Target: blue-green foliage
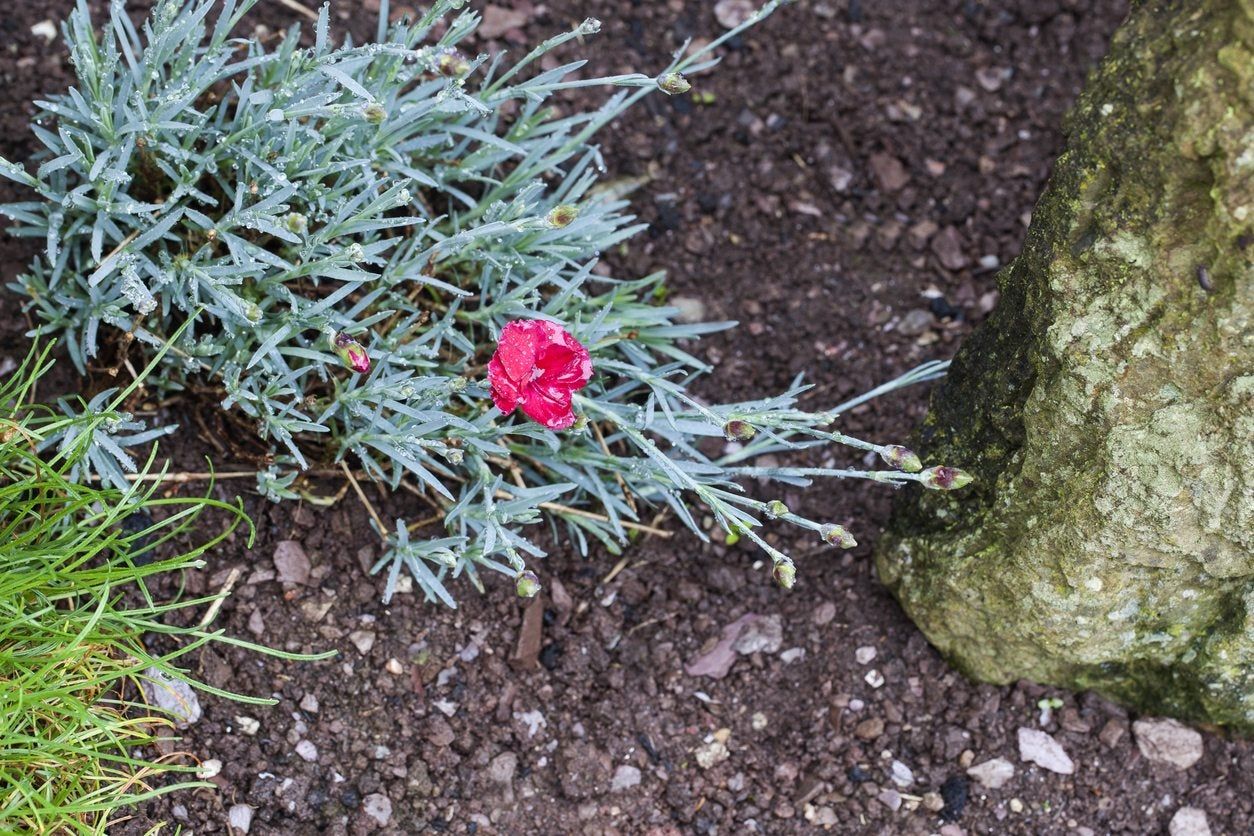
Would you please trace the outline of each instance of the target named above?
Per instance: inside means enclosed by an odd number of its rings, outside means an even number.
[[[388,27],[386,2],[375,44],[332,46],[324,6],[308,48],[293,28],[272,50],[230,35],[254,0],[162,0],[140,32],[117,0],[98,34],[82,0],[64,30],[78,78],[76,89],[41,102],[33,130],[45,148],[33,173],[0,159],[0,172],[38,192],[38,199],[6,207],[16,234],[40,238],[44,251],[17,285],[47,332],[58,333],[81,370],[111,341],[128,333],[150,354],[170,344],[161,368],[148,385],[173,394],[193,381],[220,391],[221,406],[249,417],[280,463],[259,475],[259,488],[274,500],[297,495],[303,468],[342,462],[395,489],[404,481],[442,516],[442,537],[413,537],[404,524],[379,532],[391,545],[376,569],[389,568],[388,597],[404,567],[430,598],[452,603],[443,579],[487,567],[517,577],[541,550],[521,533],[525,525],[547,521],[586,550],[589,535],[616,552],[632,530],[666,508],[704,538],[693,509],[702,504],[725,531],[757,541],[771,555],[780,582],[791,583],[792,563],[754,532],[765,515],[821,532],[824,526],[743,495],[735,480],[748,474],[800,485],[811,475],[856,476],[850,471],[755,469],[746,465],[756,454],[835,441],[882,453],[888,449],[830,432],[837,410],[810,414],[795,409],[800,384],[784,395],[752,403],[706,406],[686,393],[689,382],[708,368],[685,349],[685,342],[727,325],[679,324],[659,293],[661,276],[618,280],[593,271],[601,254],[639,231],[620,196],[605,184],[594,132],[646,94],[684,90],[674,73],[708,68],[707,55],[740,28],[658,74],[569,81],[582,60],[538,72],[538,59],[555,47],[598,31],[594,20],[546,42],[513,65],[504,56],[468,58],[456,51],[480,20],[458,0],[439,0],[416,22]],[[591,350],[597,374],[576,400],[579,429],[559,434],[493,408],[483,372],[503,324],[519,317],[557,320]],[[595,112],[560,114],[548,102],[554,92],[589,84],[623,87]],[[128,458],[116,436],[104,433],[91,460],[99,478],[120,483]],[[344,370],[328,340],[343,331],[364,343],[373,364],[366,375]],[[722,437],[733,420],[756,429],[753,440],[719,460],[697,448],[702,437]],[[549,220],[556,206],[577,206],[577,218],[566,226]],[[918,474],[883,470],[870,478],[896,483],[923,478]],[[935,376],[930,365],[892,386]],[[774,10],[772,1],[747,26]]]

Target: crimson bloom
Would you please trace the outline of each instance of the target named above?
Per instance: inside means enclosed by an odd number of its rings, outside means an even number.
[[[495,406],[506,416],[520,406],[526,415],[549,429],[559,430],[571,427],[576,419],[572,409],[572,394],[586,385],[592,375],[592,364],[588,350],[559,325],[544,320],[519,320],[508,323],[503,329],[497,349],[488,365],[488,377]]]

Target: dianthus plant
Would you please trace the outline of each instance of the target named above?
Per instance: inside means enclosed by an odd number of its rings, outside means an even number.
[[[752,477],[799,485],[814,477],[855,477],[944,488],[962,485],[965,473],[923,466],[909,450],[855,440],[838,432],[838,415],[865,398],[816,413],[799,410],[800,381],[788,392],[753,402],[711,405],[690,394],[689,385],[708,367],[690,353],[690,340],[728,324],[682,324],[664,301],[660,275],[619,279],[598,266],[600,255],[640,231],[605,172],[593,135],[645,94],[683,95],[720,45],[777,8],[776,0],[701,50],[682,49],[660,73],[577,79],[582,60],[540,70],[541,56],[599,30],[594,19],[547,41],[516,61],[463,51],[480,18],[459,0],[437,0],[418,21],[390,25],[384,0],[375,43],[332,46],[325,5],[306,47],[295,28],[272,45],[231,35],[254,0],[160,0],[141,32],[116,0],[98,34],[82,0],[64,30],[78,80],[76,88],[39,103],[33,130],[46,149],[31,170],[2,160],[2,173],[35,191],[39,199],[6,207],[16,234],[40,238],[43,252],[16,285],[47,332],[58,333],[81,371],[94,363],[126,367],[126,352],[169,350],[154,383],[165,394],[214,391],[223,409],[243,417],[275,453],[258,486],[271,499],[296,496],[306,468],[333,465],[426,498],[421,521],[374,522],[389,545],[375,570],[387,570],[387,597],[406,569],[429,598],[453,604],[444,581],[490,568],[515,578],[523,595],[538,588],[526,561],[543,555],[525,528],[542,522],[586,551],[591,536],[613,551],[669,514],[703,537],[702,517],[764,549],[782,586],[793,584],[794,564],[760,533],[768,519],[799,526],[840,547],[854,542],[841,526],[792,514],[780,501],[749,497],[736,481]],[[889,467],[879,471],[754,466],[755,456],[836,442],[879,453]],[[144,436],[130,421],[95,438],[98,477],[121,482],[133,464],[124,446]],[[622,88],[595,111],[566,113],[551,105],[554,93],[595,85]],[[941,368],[930,364],[878,391],[933,377]]]

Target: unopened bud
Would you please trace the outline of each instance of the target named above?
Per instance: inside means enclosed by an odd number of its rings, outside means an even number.
[[[777,519],[788,514],[789,510],[788,506],[783,502],[779,500],[772,500],[766,504],[765,511],[766,515],[772,519]]]
[[[306,216],[300,213],[293,212],[286,216],[285,221],[285,225],[288,231],[293,233],[302,235],[306,233],[308,229],[308,225]]]
[[[837,546],[843,549],[852,549],[857,545],[857,541],[850,532],[841,525],[833,524],[826,524],[821,527],[819,532],[822,540],[826,543],[833,546]]]
[[[364,374],[370,370],[371,362],[366,349],[356,340],[343,332],[335,332],[331,340],[333,348],[345,367],[357,373]]]
[[[448,385],[450,392],[457,393],[463,392],[466,388],[468,383],[465,377],[458,376],[450,379],[449,378]]]
[[[737,419],[733,419],[724,424],[723,430],[725,438],[729,441],[737,441],[746,442],[750,440],[755,436],[757,431],[752,425],[745,421]]]
[[[577,433],[586,430],[589,420],[586,415],[580,415],[577,416],[575,421],[571,428],[571,431]]]
[[[914,473],[922,470],[922,464],[918,455],[906,447],[898,445],[890,445],[880,449],[880,455],[883,461],[895,468],[905,472]]]
[[[448,77],[461,77],[467,74],[471,68],[471,64],[457,49],[450,47],[441,52],[436,59],[436,68],[439,73]]]
[[[533,598],[539,593],[542,587],[538,577],[533,571],[527,570],[519,574],[516,578],[516,592],[519,597],[528,599]]]
[[[352,243],[345,249],[344,253],[346,258],[353,263],[359,263],[365,260],[365,252],[363,247],[358,243]]]
[[[375,124],[381,124],[387,117],[387,110],[380,104],[376,102],[372,102],[362,107],[362,116],[368,123]]]
[[[691,85],[681,73],[677,72],[671,72],[660,77],[657,82],[659,88],[668,95],[677,95],[685,93],[691,89]]]
[[[254,323],[260,322],[263,317],[263,311],[256,303],[248,302],[244,309],[244,313],[249,322]]]
[[[563,228],[575,221],[578,216],[578,207],[568,204],[562,204],[551,210],[546,217],[547,224],[555,228]]]
[[[956,468],[944,466],[936,466],[922,472],[920,481],[926,488],[941,490],[955,490],[967,486],[974,478],[968,473]]]
[[[773,578],[779,586],[785,589],[790,589],[794,587],[796,573],[795,566],[790,562],[785,562],[781,561],[774,564],[772,572]]]

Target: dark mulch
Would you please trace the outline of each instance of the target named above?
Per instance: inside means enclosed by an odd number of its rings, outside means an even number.
[[[255,807],[253,834],[369,832],[366,798],[382,793],[393,806],[387,832],[708,833],[768,832],[1057,834],[1162,833],[1175,810],[1186,803],[1206,810],[1216,833],[1248,833],[1254,821],[1254,747],[1206,735],[1204,758],[1186,772],[1148,763],[1131,740],[1128,714],[1098,698],[1038,687],[974,685],[946,666],[875,581],[867,556],[890,505],[886,488],[841,483],[783,496],[790,505],[849,525],[863,542],[853,553],[814,552],[803,560],[796,590],[777,591],[749,548],[701,544],[687,535],[638,545],[611,581],[614,558],[598,553],[586,562],[559,546],[540,572],[548,588],[536,667],[511,665],[525,606],[495,579],[484,597],[464,587],[456,613],[403,596],[389,609],[379,605],[380,582],[362,571],[377,549],[360,508],[349,497],[330,509],[249,501],[260,531],[253,551],[236,539],[189,581],[193,590],[215,589],[232,566],[246,575],[218,622],[232,633],[294,650],[340,649],[336,661],[294,666],[219,648],[196,656],[195,673],[214,685],[280,699],[268,710],[212,699],[182,744],[199,758],[223,761],[218,787],[148,804],[113,833],[138,833],[153,822],[172,819],[200,833],[226,833],[226,810],[238,803]],[[611,176],[653,178],[634,198],[650,230],[612,258],[621,275],[668,269],[675,294],[703,301],[711,318],[738,318],[741,329],[706,340],[702,350],[719,368],[702,389],[709,397],[751,397],[784,387],[801,371],[818,385],[807,404],[828,406],[930,358],[946,357],[995,302],[994,267],[1014,257],[1060,141],[1062,116],[1123,13],[1123,0],[802,1],[728,49],[724,65],[697,85],[712,101],[656,98],[603,135]],[[719,33],[709,2],[518,1],[528,42],[594,15],[605,23],[591,55],[596,72],[652,71],[684,37]],[[0,19],[7,49],[0,58],[0,154],[22,160],[30,151],[27,101],[67,83],[65,56],[29,31],[33,23],[65,14],[71,0],[21,3]],[[724,680],[689,677],[683,665],[746,612],[782,618],[782,651],[743,656]],[[1039,726],[1038,701],[1047,695],[1064,701],[1047,726],[1074,759],[1077,773],[1064,777],[1018,761],[1016,729]],[[926,390],[898,394],[847,417],[848,430],[881,440],[904,439],[925,408]],[[279,540],[301,542],[315,567],[309,584],[286,592],[265,574]],[[964,765],[999,756],[1016,763],[1015,776],[998,791],[965,781]],[[190,468],[211,448],[184,406],[184,434],[166,449]],[[339,28],[370,34],[370,3],[339,0],[334,17]],[[0,354],[21,353],[16,302],[5,296]],[[2,240],[2,278],[13,279],[32,251],[25,243]],[[894,813],[889,770],[896,759],[914,773]],[[277,29],[295,17],[272,0],[254,17]],[[877,654],[867,665],[855,659],[868,646]],[[237,717],[260,721],[254,736]],[[249,484],[220,484],[224,496]],[[414,513],[402,497],[388,507]],[[798,554],[812,546],[784,539]]]

